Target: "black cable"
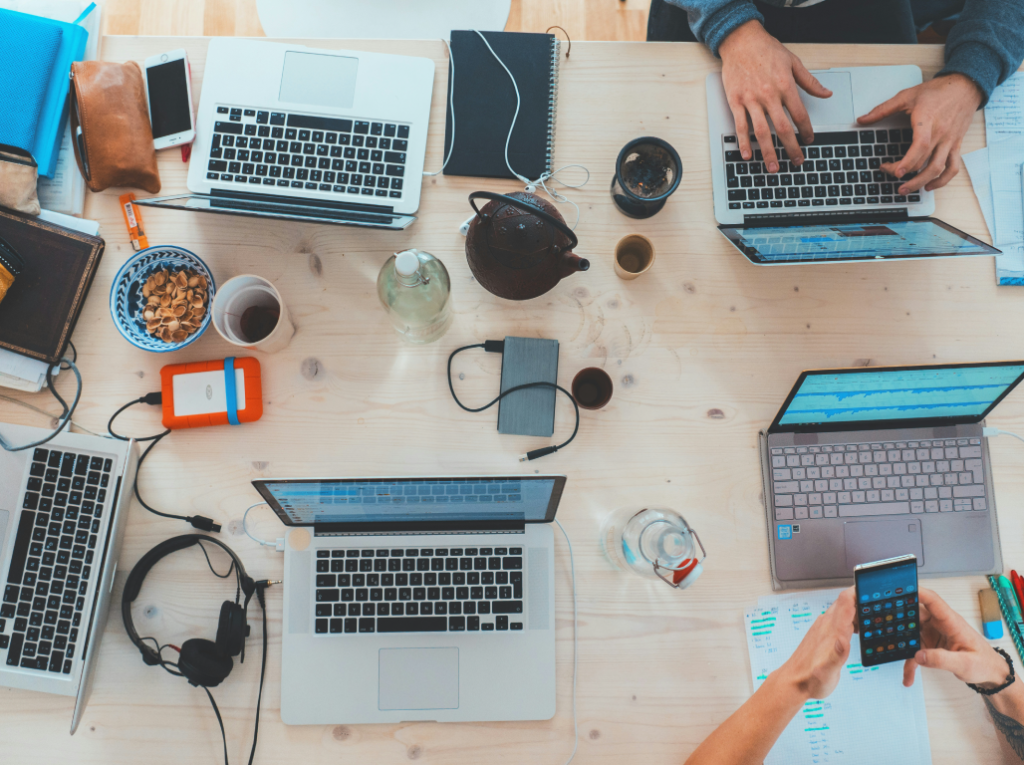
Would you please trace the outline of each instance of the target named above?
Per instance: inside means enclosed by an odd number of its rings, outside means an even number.
[[[47,366],[46,377],[46,386],[62,407],[62,412],[57,427],[43,439],[16,447],[12,446],[0,435],[0,447],[9,452],[22,451],[45,444],[55,438],[67,428],[80,401],[83,385],[81,374],[73,361],[63,357],[59,362]],[[77,380],[76,394],[70,406],[66,402],[55,389],[52,375],[54,368],[64,369],[63,363],[69,365],[65,368],[72,370]]]
[[[478,408],[470,408],[463,404],[458,398],[454,390],[451,371],[452,361],[457,354],[463,351],[474,348],[483,348],[489,352],[503,353],[504,341],[488,341],[481,344],[475,344],[462,347],[455,350],[449,356],[447,367],[447,376],[450,391],[454,400],[463,410],[474,413],[485,411],[496,404],[507,395],[520,390],[537,387],[550,387],[562,392],[566,395],[574,406],[575,414],[575,425],[571,436],[564,442],[558,445],[554,445],[531,451],[520,457],[520,462],[532,460],[563,449],[574,440],[578,432],[580,423],[580,414],[578,404],[570,392],[557,384],[544,381],[533,382],[515,386],[501,393],[494,399],[487,404]]]
[[[265,590],[268,585],[264,581],[256,582],[256,594],[263,613],[263,645],[262,662],[259,691],[258,696],[254,727],[254,733],[252,747],[249,761],[249,765],[253,763],[256,750],[258,734],[261,701],[267,661],[268,644],[267,621],[265,594]]]
[[[200,686],[205,690],[210,700],[216,715],[221,731],[224,750],[224,759],[225,765],[229,765],[227,748],[226,743],[226,735],[222,718],[216,703],[209,689],[205,686]]]
[[[196,543],[203,552],[209,567],[212,573],[219,578],[228,578],[234,570],[235,565],[233,559],[232,559],[228,572],[222,575],[217,572],[214,568],[204,545],[203,545],[201,541]]]
[[[141,455],[137,465],[133,485],[134,494],[139,503],[148,511],[161,517],[186,521],[195,528],[205,531],[221,532],[221,526],[209,518],[197,515],[193,516],[187,516],[163,512],[156,509],[145,502],[141,496],[138,485],[138,478],[145,460],[149,453],[161,440],[173,431],[168,429],[160,433],[150,436],[133,439],[138,442],[151,442]],[[116,418],[127,409],[137,404],[144,403],[150,405],[158,405],[162,403],[162,395],[159,391],[139,398],[128,403],[119,408],[109,419],[107,429],[110,436],[123,441],[127,441],[131,438],[121,435],[113,431],[113,424]]]

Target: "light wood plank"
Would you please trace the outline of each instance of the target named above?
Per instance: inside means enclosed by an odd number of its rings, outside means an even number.
[[[990,360],[1021,353],[1015,334],[1024,293],[995,286],[992,259],[779,268],[750,267],[718,234],[710,207],[704,78],[718,63],[699,46],[578,42],[562,69],[556,162],[583,162],[594,174],[588,187],[570,193],[582,210],[579,253],[592,259],[592,271],[572,276],[544,297],[521,304],[501,301],[481,290],[469,274],[457,226],[469,213],[466,195],[474,189],[513,190],[510,182],[442,176],[425,180],[419,220],[405,232],[373,231],[143,209],[150,241],[183,245],[207,260],[218,281],[253,271],[274,280],[292,310],[298,332],[286,351],[262,358],[266,416],[250,426],[177,432],[157,447],[143,469],[140,490],[156,506],[209,514],[225,524],[224,539],[240,553],[252,575],[280,578],[282,558],[241,535],[241,514],[256,496],[248,482],[259,475],[500,473],[519,468],[514,456],[546,440],[497,435],[492,414],[468,415],[452,403],[444,378],[444,362],[452,347],[511,334],[556,338],[561,342],[560,383],[590,364],[609,370],[617,389],[608,408],[583,414],[580,435],[570,448],[526,468],[567,473],[570,481],[559,516],[575,543],[580,612],[579,762],[677,764],[750,694],[741,610],[770,589],[756,440],[802,369],[825,366]],[[78,736],[66,737],[72,700],[16,691],[0,694],[0,748],[10,762],[138,763],[215,762],[220,756],[220,733],[203,693],[141,662],[114,614],[102,641],[92,701]],[[551,722],[287,727],[280,722],[280,590],[270,590],[270,654],[258,756],[260,762],[397,762],[477,763],[497,757],[516,762],[561,762],[571,749],[572,612],[567,557],[559,539],[557,561],[558,712]],[[231,350],[213,331],[171,359],[134,350],[114,330],[105,304],[111,278],[131,252],[117,205],[117,189],[88,199],[87,215],[101,221],[108,247],[75,334],[86,389],[76,420],[98,430],[119,405],[157,387],[161,365],[228,356]],[[611,509],[643,502],[675,506],[698,529],[710,555],[702,581],[682,593],[612,569],[597,549],[598,526]],[[375,295],[374,279],[389,254],[413,245],[440,256],[452,274],[456,321],[447,336],[429,347],[406,347],[395,337]],[[214,634],[217,609],[228,588],[211,578],[199,556],[182,556],[162,563],[138,599],[137,623],[166,641]],[[679,190],[659,216],[633,222],[614,211],[608,193],[612,162],[627,139],[653,132],[679,148],[686,169]],[[935,765],[999,761],[999,751],[981,699],[950,677],[928,672],[924,686]],[[231,762],[243,761],[249,745],[258,678],[259,621],[254,619],[248,660],[215,693],[225,717]],[[992,443],[1004,555],[1009,564],[1024,558],[1024,468],[1015,442]],[[917,62],[929,77],[942,65],[941,47],[793,46],[809,67]],[[315,45],[427,55],[438,61],[427,167],[441,162],[447,53],[439,42],[317,41]],[[181,46],[189,51],[198,101],[207,43],[203,38],[107,38],[103,55],[118,62]],[[133,507],[115,592],[118,596],[128,570],[153,544],[187,529]],[[614,277],[610,258],[615,241],[631,231],[649,235],[660,252],[652,272],[628,284]],[[937,217],[980,236],[986,231],[966,173],[937,194]],[[466,354],[454,366],[467,400],[486,400],[498,386],[498,359]],[[981,576],[928,582],[977,626]],[[186,167],[173,151],[159,155],[165,194],[185,189]],[[1024,397],[1018,392],[1001,404],[992,423],[1008,429],[1024,429]],[[120,422],[124,433],[156,433],[159,412],[136,407]],[[263,509],[253,513],[257,535],[280,536],[281,526]],[[39,416],[2,402],[2,420],[42,425]],[[964,142],[964,152],[985,144],[980,112]],[[571,413],[558,404],[556,434],[571,428]],[[173,3],[149,18],[188,19]],[[42,394],[24,398],[47,408],[53,403]]]

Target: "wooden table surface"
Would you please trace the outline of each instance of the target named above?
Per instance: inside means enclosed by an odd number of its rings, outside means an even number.
[[[259,499],[249,480],[277,476],[500,473],[521,470],[515,456],[548,440],[497,435],[494,412],[473,415],[457,409],[446,388],[444,361],[454,347],[508,335],[554,338],[561,342],[559,382],[567,386],[578,369],[596,364],[611,373],[616,393],[605,410],[583,413],[579,436],[569,449],[524,468],[570,476],[559,516],[574,543],[579,601],[579,762],[679,763],[752,692],[742,614],[770,585],[756,434],[768,424],[801,370],[815,367],[981,361],[1024,356],[1018,325],[1024,291],[996,287],[991,258],[762,269],[749,264],[716,231],[711,204],[704,80],[719,63],[697,45],[577,42],[561,67],[555,164],[582,163],[592,171],[589,185],[570,194],[581,207],[578,252],[594,264],[536,300],[513,304],[487,294],[470,276],[457,226],[469,215],[468,191],[512,191],[514,182],[441,176],[425,179],[419,221],[401,233],[143,208],[150,243],[189,247],[210,265],[218,282],[248,271],[275,281],[298,329],[287,350],[262,356],[265,417],[249,426],[176,432],[155,449],[141,473],[142,496],[163,510],[212,515],[253,576],[281,578],[282,556],[242,535],[242,512]],[[8,762],[140,763],[220,762],[220,733],[204,692],[141,662],[114,610],[101,646],[92,698],[77,736],[67,737],[73,700],[15,690],[0,691],[0,750]],[[270,647],[257,762],[564,762],[572,748],[572,594],[564,540],[557,534],[558,713],[550,722],[286,727],[279,721],[281,588],[269,590]],[[74,337],[86,388],[75,420],[99,432],[118,405],[158,388],[161,365],[225,357],[232,350],[211,328],[200,342],[170,357],[140,352],[116,334],[106,305],[111,278],[132,252],[117,204],[118,189],[89,197],[86,216],[101,221],[107,249]],[[613,569],[597,547],[599,524],[613,508],[660,502],[679,510],[699,532],[709,554],[702,580],[684,593]],[[452,275],[455,322],[445,338],[424,348],[406,345],[394,334],[375,294],[376,274],[390,254],[412,246],[442,258]],[[192,551],[158,564],[143,589],[135,611],[139,631],[172,643],[214,635],[219,604],[232,593]],[[659,135],[679,149],[685,168],[682,184],[661,213],[645,222],[617,213],[607,192],[620,146],[638,135]],[[924,684],[934,763],[997,762],[1000,750],[980,698],[949,675],[927,672]],[[259,672],[260,622],[254,605],[248,658],[215,693],[225,718],[231,761],[242,762],[250,746]],[[1024,563],[1022,444],[999,438],[991,447],[1006,565]],[[809,67],[916,63],[931,77],[943,62],[940,46],[792,46]],[[447,57],[441,42],[329,41],[320,45],[430,56],[437,61],[427,170],[441,165]],[[182,46],[190,53],[196,102],[202,82],[207,38],[108,37],[103,42],[103,58],[119,62]],[[191,529],[133,505],[117,578],[117,598],[130,567],[157,542]],[[965,171],[937,195],[937,216],[987,240],[985,226]],[[649,236],[658,250],[653,271],[633,282],[616,279],[610,262],[615,241],[633,231]],[[499,358],[481,353],[460,356],[454,368],[466,401],[487,401],[498,388]],[[928,582],[978,627],[981,576]],[[185,190],[186,168],[174,150],[160,153],[163,193]],[[159,411],[137,407],[120,420],[121,431],[142,435],[159,431]],[[1024,428],[1024,393],[1002,402],[991,423],[1011,430]],[[283,528],[265,507],[252,513],[258,535],[273,540]],[[2,402],[3,420],[44,425],[44,417]],[[963,144],[964,152],[984,146],[984,122],[979,111]],[[571,409],[558,401],[556,437],[572,428]],[[23,398],[53,409],[47,393]]]

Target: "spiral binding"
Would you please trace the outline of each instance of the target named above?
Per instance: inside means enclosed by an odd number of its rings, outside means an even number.
[[[1006,622],[1010,636],[1017,650],[1019,656],[1024,660],[1024,639],[1013,617],[1011,605],[1005,602],[1002,593],[999,588],[997,577],[991,575],[987,577],[992,589],[996,592],[1001,612]]]
[[[548,130],[546,152],[546,172],[551,174],[553,165],[553,156],[559,79],[560,51],[561,40],[557,37],[553,37],[552,44],[552,57],[551,90],[548,111]]]

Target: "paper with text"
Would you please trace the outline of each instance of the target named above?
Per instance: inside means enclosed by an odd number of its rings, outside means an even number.
[[[903,662],[897,662],[869,668],[860,665],[859,637],[854,633],[849,657],[843,667],[840,681],[835,691],[825,699],[808,701],[786,728],[764,761],[765,765],[813,765],[826,764],[899,763],[903,765],[931,765],[931,756],[921,674],[917,673],[914,685],[906,689],[902,684]],[[746,610],[745,623],[754,689],[758,689],[770,673],[782,665],[792,654],[817,617],[826,611],[843,589],[833,589],[759,598],[758,606]]]

